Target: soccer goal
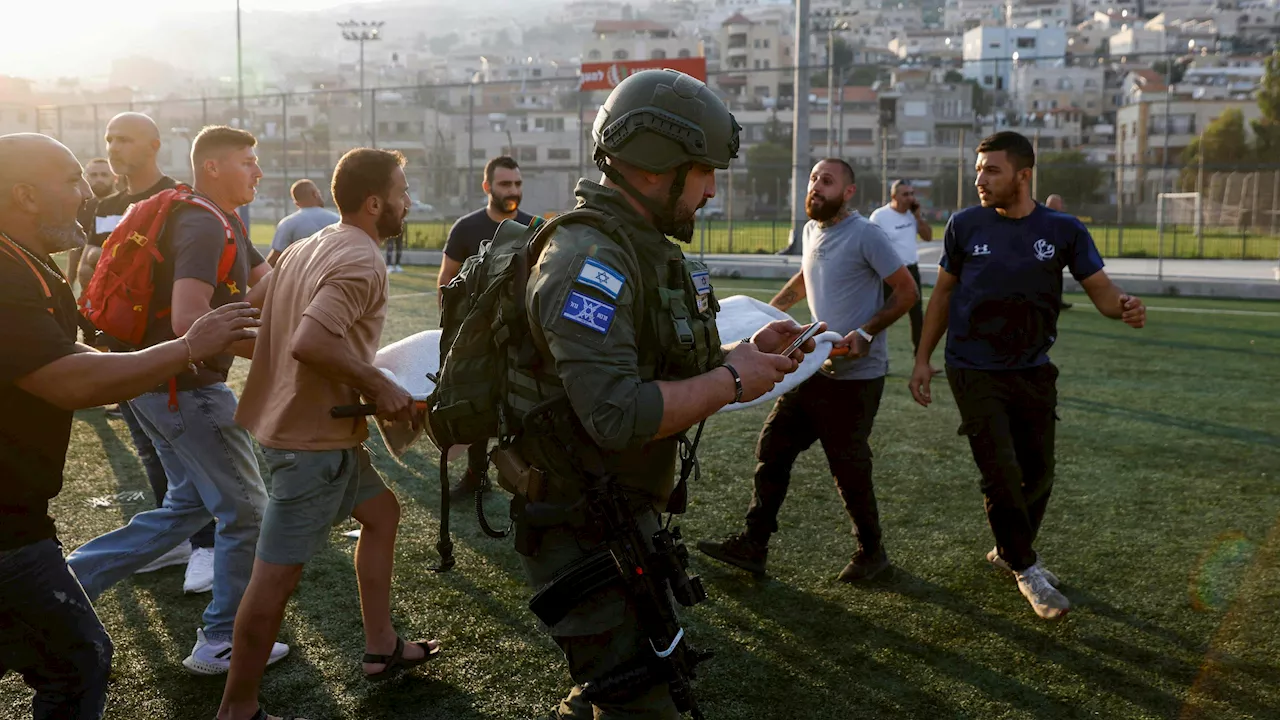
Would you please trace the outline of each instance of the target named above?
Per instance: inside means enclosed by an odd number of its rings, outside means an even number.
[[[1201,192],[1175,192],[1173,193],[1159,193],[1157,199],[1157,229],[1158,257],[1162,259],[1167,256],[1177,257],[1181,251],[1185,251],[1189,242],[1203,249],[1205,218],[1205,209]]]

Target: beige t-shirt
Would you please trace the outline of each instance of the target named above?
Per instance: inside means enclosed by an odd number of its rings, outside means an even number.
[[[363,230],[340,222],[290,246],[277,264],[268,289],[250,371],[235,419],[266,447],[288,450],[328,450],[352,448],[368,437],[366,419],[332,419],[329,413],[333,406],[359,403],[357,390],[327,378],[294,359],[290,350],[292,336],[307,316],[347,342],[357,356],[372,363],[379,344],[386,313],[388,284],[385,264],[375,242]]]

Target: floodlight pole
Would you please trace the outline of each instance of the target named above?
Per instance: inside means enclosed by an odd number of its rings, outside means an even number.
[[[380,30],[385,23],[381,21],[364,21],[349,20],[337,24],[342,30],[342,35],[345,40],[359,43],[359,86],[358,109],[360,117],[360,124],[361,142],[365,141],[367,132],[363,107],[365,91],[365,43],[371,41],[377,41],[381,39]]]

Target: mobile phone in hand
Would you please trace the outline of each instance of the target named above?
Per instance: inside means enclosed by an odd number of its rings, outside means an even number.
[[[799,336],[780,354],[784,356],[789,356],[798,349],[806,342],[816,336],[819,332],[819,322],[813,322],[805,328]]]

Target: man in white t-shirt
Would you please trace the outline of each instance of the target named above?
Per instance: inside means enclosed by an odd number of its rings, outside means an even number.
[[[923,323],[923,310],[919,292],[921,284],[918,263],[917,237],[927,242],[933,240],[932,227],[922,218],[920,207],[916,200],[914,188],[905,180],[897,180],[892,185],[890,203],[874,211],[870,216],[870,221],[883,229],[895,250],[915,281],[917,288],[917,300],[909,312],[913,349],[919,345]],[[886,284],[884,289],[886,300],[891,293],[891,288]]]

